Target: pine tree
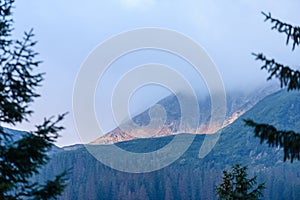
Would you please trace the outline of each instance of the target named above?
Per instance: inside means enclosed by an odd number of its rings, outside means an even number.
[[[264,183],[260,184],[255,188],[253,187],[257,184],[256,177],[256,176],[252,178],[247,178],[248,174],[247,173],[247,166],[243,166],[243,167],[238,164],[237,164],[233,166],[231,171],[224,170],[223,173],[223,179],[222,183],[218,186],[216,188],[217,195],[218,195],[220,200],[256,200],[261,198],[259,197],[263,197],[262,191],[264,188]]]
[[[269,146],[276,147],[280,147],[284,149],[284,161],[289,160],[293,163],[294,159],[300,160],[300,134],[293,131],[289,131],[277,130],[274,126],[267,124],[263,124],[257,123],[250,119],[244,120],[245,124],[254,128],[255,137],[259,137],[261,143],[265,142],[269,144]],[[261,53],[257,54],[252,54],[257,58],[255,59],[263,62],[262,70],[267,70],[270,75],[266,80],[270,80],[274,77],[280,80],[281,88],[286,87],[288,91],[295,90],[300,90],[300,71],[293,69],[290,67],[276,62],[275,59],[268,59],[264,54]],[[272,17],[270,13],[268,14],[261,12],[265,17],[265,21],[270,21],[273,25],[271,30],[276,30],[280,33],[285,34],[287,38],[286,45],[292,44],[292,50],[295,50],[296,47],[300,45],[300,27],[285,23],[279,20]]]
[[[51,148],[58,136],[58,132],[64,128],[57,124],[64,118],[65,114],[53,118],[45,119],[41,125],[36,125],[36,130],[22,135],[21,139],[17,140],[11,133],[7,133],[0,125],[0,200],[37,199],[56,199],[62,192],[66,184],[66,171],[60,174],[45,183],[34,182],[33,177],[38,174],[42,166],[46,164],[49,159],[47,153]],[[14,6],[14,0],[0,0],[0,75],[0,124],[4,123],[13,126],[24,121],[28,121],[29,116],[34,112],[29,109],[30,104],[40,95],[35,90],[42,84],[44,73],[35,73],[35,69],[42,63],[36,59],[37,54],[33,49],[36,43],[33,39],[33,31],[26,32],[21,40],[13,40],[12,35],[13,27],[12,10]]]

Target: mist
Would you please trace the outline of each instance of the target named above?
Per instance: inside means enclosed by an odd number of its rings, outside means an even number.
[[[271,58],[276,58],[278,62],[289,65],[297,69],[299,61],[299,49],[292,52],[290,46],[286,46],[284,36],[271,30],[271,25],[265,22],[261,11],[272,12],[273,16],[293,24],[300,23],[300,14],[298,10],[300,2],[295,0],[289,1],[239,1],[195,0],[181,1],[135,0],[103,1],[89,0],[84,2],[71,0],[50,0],[42,1],[27,0],[16,2],[15,17],[15,36],[21,37],[24,30],[34,28],[38,45],[36,50],[40,53],[40,58],[44,62],[41,70],[46,72],[46,78],[40,92],[42,96],[33,105],[34,114],[28,123],[18,125],[19,129],[27,130],[33,128],[33,124],[40,123],[44,117],[69,111],[70,113],[65,121],[66,130],[62,133],[62,137],[58,140],[57,145],[62,146],[81,142],[77,134],[72,114],[72,97],[74,84],[81,65],[95,47],[112,36],[128,30],[144,27],[159,27],[174,30],[186,35],[202,46],[215,64],[223,80],[226,91],[237,91],[250,92],[258,88],[266,87],[270,84],[279,84],[275,82],[266,82],[267,73],[260,70],[261,63],[255,61],[252,52],[263,52]],[[95,95],[96,103],[95,107],[99,120],[107,118],[104,129],[108,131],[113,128],[110,98],[114,87],[122,75],[137,66],[146,63],[162,63],[174,68],[190,81],[197,94],[208,94],[202,77],[195,73],[191,65],[180,58],[166,52],[149,50],[141,52],[134,52],[123,57],[115,62],[99,82]],[[160,99],[170,94],[169,90],[154,86],[149,86],[136,91],[129,102],[129,109],[134,115],[145,109]]]

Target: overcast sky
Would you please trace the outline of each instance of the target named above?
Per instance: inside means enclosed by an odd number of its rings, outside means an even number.
[[[267,84],[265,80],[267,74],[259,69],[260,64],[254,61],[251,52],[263,52],[271,57],[275,57],[280,62],[296,67],[300,63],[299,50],[291,51],[291,46],[285,46],[285,36],[270,30],[271,24],[262,22],[264,18],[260,13],[261,11],[272,12],[272,15],[292,24],[300,25],[300,2],[296,0],[268,0],[264,1],[254,0],[124,0],[87,0],[83,1],[75,0],[16,0],[16,8],[14,13],[15,27],[15,36],[21,37],[23,31],[34,28],[38,44],[36,49],[40,54],[40,59],[44,61],[40,69],[46,72],[46,78],[43,87],[39,90],[42,95],[33,105],[35,113],[28,123],[18,126],[19,129],[30,129],[34,124],[42,122],[43,117],[70,111],[70,113],[64,122],[66,128],[57,144],[62,146],[81,142],[74,126],[72,111],[72,95],[74,83],[81,65],[93,49],[108,38],[121,32],[142,27],[158,27],[171,29],[182,33],[194,39],[205,49],[218,68],[223,79],[227,90],[240,88],[247,89],[253,88],[261,84]],[[115,66],[114,71],[107,75],[107,80],[113,79],[114,75],[122,73],[118,69],[118,65],[125,65],[134,66],[155,61],[183,67],[178,58],[171,58],[166,55],[148,51],[141,54],[130,55]],[[104,126],[105,130],[113,129],[109,113],[110,103],[107,97],[113,87],[108,80],[106,91],[98,90],[96,98],[96,109],[104,111],[97,114],[104,119]],[[139,111],[152,101],[156,100],[166,94],[164,90],[156,87],[141,90],[140,94],[137,92],[133,105],[137,107],[133,112]],[[153,99],[143,101],[145,92],[154,92]],[[190,79],[194,80],[194,75],[190,73]]]

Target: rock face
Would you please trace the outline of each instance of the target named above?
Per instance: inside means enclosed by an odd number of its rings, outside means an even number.
[[[48,180],[64,170],[72,168],[70,174],[67,188],[59,199],[64,200],[75,199],[126,199],[130,200],[141,199],[213,199],[218,199],[215,192],[215,186],[222,182],[222,171],[237,163],[248,166],[249,177],[257,175],[258,183],[266,182],[263,199],[270,200],[280,200],[284,199],[295,200],[300,200],[300,176],[299,172],[300,161],[288,162],[283,162],[283,149],[269,147],[266,143],[260,144],[260,139],[254,137],[253,128],[245,126],[243,119],[252,119],[257,122],[270,124],[281,130],[293,130],[298,133],[300,132],[300,91],[292,92],[280,91],[266,97],[232,123],[224,128],[217,143],[209,154],[203,158],[199,158],[199,150],[206,136],[199,134],[194,137],[190,134],[182,134],[187,138],[195,138],[189,149],[176,161],[167,167],[152,172],[142,173],[129,173],[116,170],[104,165],[89,153],[86,148],[81,148],[62,150],[52,155],[50,163],[41,170],[41,174],[37,178],[41,181]],[[165,136],[167,137],[139,139],[117,143],[117,147],[130,152],[143,153],[152,152],[163,147],[173,140],[174,136]],[[111,145],[93,145],[92,147],[101,153]],[[126,166],[135,166],[141,160],[129,160]],[[183,144],[180,139],[173,144],[179,147]],[[144,165],[156,161],[147,159]],[[113,158],[112,154],[101,154]]]
[[[133,122],[137,125],[133,126],[128,122],[125,123],[92,142],[89,144],[109,144],[141,138],[154,138],[177,134],[178,133],[205,134],[215,133],[219,129],[224,127],[230,124],[255,105],[255,104],[268,95],[276,91],[276,87],[272,86],[267,88],[258,89],[252,92],[231,92],[227,94],[226,101],[227,106],[226,109],[226,116],[225,121],[222,127],[215,125],[213,121],[211,123],[211,105],[210,96],[205,97],[199,101],[199,115],[200,119],[198,119],[199,125],[197,129],[192,126],[180,127],[181,115],[181,111],[179,101],[175,95],[171,95],[157,102],[157,104],[163,107],[166,113],[166,118],[162,126],[148,126],[150,122],[149,112],[153,106],[133,118]],[[194,121],[196,117],[190,116],[189,121]],[[151,119],[154,121],[160,121],[155,116]],[[189,102],[189,96],[184,99]]]

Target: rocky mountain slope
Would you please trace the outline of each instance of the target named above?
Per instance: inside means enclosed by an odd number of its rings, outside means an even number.
[[[300,199],[300,185],[299,160],[293,163],[283,162],[283,153],[282,149],[268,147],[268,144],[260,144],[259,139],[254,138],[253,129],[245,126],[243,120],[250,118],[258,122],[269,123],[283,130],[293,130],[300,133],[300,92],[293,92],[279,91],[265,98],[241,116],[231,124],[222,129],[220,138],[211,152],[201,160],[198,155],[205,136],[198,133],[189,148],[176,162],[162,169],[148,173],[134,174],[119,171],[109,168],[97,160],[84,148],[79,148],[75,150],[61,151],[53,154],[50,164],[41,170],[41,175],[37,178],[42,181],[66,169],[72,168],[68,186],[60,199],[136,199],[216,199],[214,187],[221,182],[222,170],[236,163],[249,166],[249,176],[257,175],[260,182],[266,181],[266,190],[264,190],[264,199],[270,199],[274,200],[285,199]],[[163,147],[172,141],[175,135],[158,138],[139,139],[117,143],[118,147],[130,152],[152,152]],[[108,145],[94,145],[95,149],[101,153]],[[179,148],[185,139],[175,142]],[[187,139],[195,135],[185,134],[183,138]],[[129,161],[128,165],[135,165]]]
[[[165,109],[167,117],[166,121],[162,127],[146,127],[150,122],[149,113],[150,108],[133,118],[133,121],[139,126],[138,130],[136,127],[133,128],[125,123],[121,125],[122,128],[118,127],[92,142],[90,144],[109,144],[136,139],[134,136],[144,133],[155,133],[150,137],[159,137],[177,134],[182,132],[196,134],[209,134],[217,131],[219,128],[213,125],[209,127],[209,123],[211,118],[211,105],[210,96],[205,97],[199,101],[199,109],[200,113],[199,126],[197,129],[187,127],[179,129],[181,114],[180,106],[178,100],[173,94],[163,99],[156,103]],[[251,92],[228,92],[226,102],[227,104],[226,111],[227,109],[225,121],[223,127],[224,127],[233,122],[240,116],[255,105],[259,101],[268,95],[276,91],[276,86],[271,86],[266,88],[261,88]],[[186,98],[188,102],[189,97]]]

